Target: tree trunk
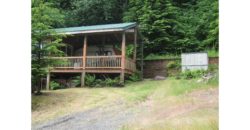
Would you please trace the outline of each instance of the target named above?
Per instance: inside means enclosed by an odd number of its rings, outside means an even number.
[[[37,88],[36,93],[36,95],[40,95],[41,93],[41,84],[42,84],[41,80],[41,76],[39,74],[39,77],[37,81],[38,84],[36,88]],[[40,53],[41,49],[41,41],[39,41],[39,46],[37,47],[39,47],[38,51],[39,49],[38,54],[38,63],[40,66],[41,62],[41,51]],[[39,69],[40,69],[40,68],[39,67]]]

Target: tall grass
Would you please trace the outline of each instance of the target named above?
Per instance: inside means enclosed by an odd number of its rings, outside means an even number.
[[[219,57],[219,52],[218,51],[214,49],[209,49],[211,50],[206,50],[207,54],[208,52],[208,57]]]
[[[172,59],[181,58],[181,56],[176,54],[177,55],[171,54],[162,55],[156,54],[152,54],[148,55],[145,59],[145,60],[149,60],[162,59]]]
[[[179,59],[181,58],[181,54],[160,54],[162,55],[158,54],[149,54],[146,58],[145,56],[145,60],[151,60],[166,59]],[[219,57],[219,52],[217,50],[213,49],[208,49],[210,50],[206,50],[203,52],[207,52],[209,58],[210,57]]]

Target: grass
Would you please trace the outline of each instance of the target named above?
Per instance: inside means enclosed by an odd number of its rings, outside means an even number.
[[[182,57],[179,55],[169,54],[165,55],[151,54],[149,55],[146,57],[145,56],[145,60],[151,60],[164,59],[178,59]]]
[[[219,52],[218,51],[214,49],[211,49],[206,51],[208,53],[208,57],[218,57],[219,56]]]
[[[167,59],[181,59],[181,54],[164,54],[166,55],[162,54],[163,55],[155,54],[152,54],[148,55],[146,58],[145,56],[145,60],[152,60]],[[209,58],[210,57],[219,57],[219,53],[218,51],[214,49],[209,49],[211,50],[206,50],[203,52],[207,52]]]
[[[153,92],[148,96],[148,100],[151,104],[150,111],[140,115],[139,119],[133,123],[124,126],[122,129],[127,130],[136,130],[140,129],[147,130],[162,130],[160,129],[169,130],[201,130],[218,130],[218,94],[215,92],[218,92],[218,78],[211,79],[208,83],[196,83],[197,79],[187,80],[176,80],[173,78],[160,82],[156,81],[156,83],[159,83]],[[214,94],[209,95],[213,92]]]
[[[218,127],[218,110],[216,106],[211,108],[207,107],[188,112],[183,114],[174,116],[170,120],[163,116],[165,112],[176,113],[170,111],[177,109],[187,106],[194,103],[203,103],[194,97],[196,96],[187,96],[187,94],[198,91],[206,91],[212,89],[216,89],[218,86],[218,82],[217,78],[212,80],[207,83],[196,83],[197,79],[187,80],[177,80],[173,78],[167,78],[169,79],[160,81],[146,80],[127,84],[126,87],[118,88],[113,87],[93,88],[74,88],[49,91],[44,91],[42,96],[32,96],[32,124],[40,123],[64,115],[94,108],[99,106],[103,106],[116,101],[122,101],[129,105],[137,106],[139,104],[150,102],[152,111],[142,115],[138,122],[134,124],[126,125],[122,129],[169,129],[173,128],[180,129],[191,129],[195,128],[200,129],[210,129],[208,128],[217,129]],[[146,121],[146,125],[142,123]]]

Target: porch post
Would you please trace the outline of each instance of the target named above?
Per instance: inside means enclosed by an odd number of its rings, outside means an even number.
[[[81,87],[84,87],[85,83],[85,75],[86,73],[84,69],[83,72],[81,74]]]
[[[124,81],[125,71],[125,61],[126,47],[125,43],[126,44],[125,30],[122,35],[122,46],[121,51],[122,49],[121,63],[122,61],[121,66],[120,80],[120,84],[124,85]]]
[[[85,79],[85,72],[86,74],[85,70],[86,64],[86,59],[87,45],[87,35],[84,36],[83,51],[83,56],[82,63],[83,67],[82,65],[83,69],[83,71],[81,75],[81,87],[84,87]]]
[[[48,72],[47,75],[46,88],[48,91],[50,88],[50,72]]]
[[[83,69],[85,69],[86,63],[86,58],[87,44],[87,35],[85,35],[84,38],[83,51]]]
[[[135,27],[134,30],[134,48],[133,59],[136,64],[136,55],[137,51],[136,53],[137,49],[137,27]]]

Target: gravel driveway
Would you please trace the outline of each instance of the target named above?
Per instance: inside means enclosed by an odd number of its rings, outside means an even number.
[[[34,130],[85,130],[115,130],[119,129],[124,125],[134,120],[135,118],[136,113],[137,112],[133,111],[133,107],[129,107],[120,102],[121,103],[116,103],[112,105],[108,105],[104,107],[99,107],[86,111],[80,112],[65,116],[49,121],[45,123],[36,125],[31,127]]]

